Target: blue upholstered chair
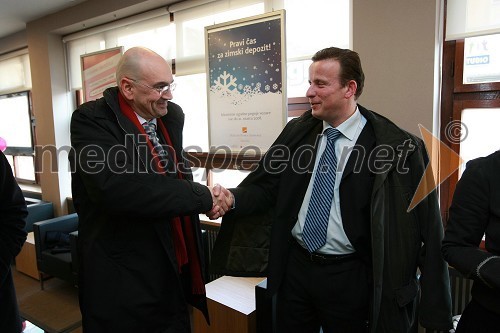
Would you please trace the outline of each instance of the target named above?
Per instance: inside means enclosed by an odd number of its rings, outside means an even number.
[[[26,232],[33,232],[33,224],[36,222],[45,220],[50,219],[54,217],[54,211],[52,202],[48,202],[40,200],[34,199],[26,198],[28,214],[26,221],[26,225],[25,228]]]
[[[46,275],[56,277],[64,280],[74,285],[78,285],[77,274],[74,270],[77,266],[73,261],[73,256],[71,250],[71,238],[70,233],[78,230],[78,215],[74,213],[34,223],[33,228],[35,240],[36,257],[37,261],[37,267],[40,274],[41,289],[44,289],[43,283]]]

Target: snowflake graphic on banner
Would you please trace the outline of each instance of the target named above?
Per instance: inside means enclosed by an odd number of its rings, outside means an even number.
[[[224,93],[230,92],[234,89],[236,89],[237,85],[236,83],[237,79],[232,75],[224,71],[214,82],[215,85],[212,87],[215,89],[223,92]]]
[[[211,92],[219,96],[219,98],[230,98],[233,105],[240,105],[247,102],[257,95],[262,95],[265,93],[261,91],[262,85],[260,82],[249,84],[245,84],[237,83],[237,78],[231,74],[225,71],[218,76],[213,82],[214,83],[211,87]],[[273,90],[278,90],[279,88],[277,84],[273,84]],[[267,84],[265,88],[265,92],[270,92],[270,88]],[[282,92],[278,91],[276,92],[280,94]]]

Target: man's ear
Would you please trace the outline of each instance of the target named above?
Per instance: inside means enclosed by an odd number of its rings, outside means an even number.
[[[347,84],[347,89],[345,95],[343,96],[347,99],[354,97],[357,91],[357,85],[356,81],[352,80],[350,80]]]
[[[133,86],[130,81],[125,78],[120,79],[119,88],[123,96],[128,100],[132,100],[133,98]]]

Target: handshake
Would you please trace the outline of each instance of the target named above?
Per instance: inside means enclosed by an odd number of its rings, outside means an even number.
[[[217,184],[212,187],[208,187],[211,192],[213,201],[213,205],[212,209],[205,214],[212,220],[214,220],[225,215],[226,212],[233,208],[234,202],[234,195],[227,189],[218,184]]]

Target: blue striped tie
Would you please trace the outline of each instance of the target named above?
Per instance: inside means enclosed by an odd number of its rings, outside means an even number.
[[[324,131],[327,137],[327,145],[320,159],[316,170],[316,174],[314,180],[312,193],[307,212],[303,231],[302,238],[308,250],[312,253],[324,245],[326,241],[327,230],[334,192],[337,164],[337,159],[335,153],[335,141],[341,134],[336,128],[328,128]]]

